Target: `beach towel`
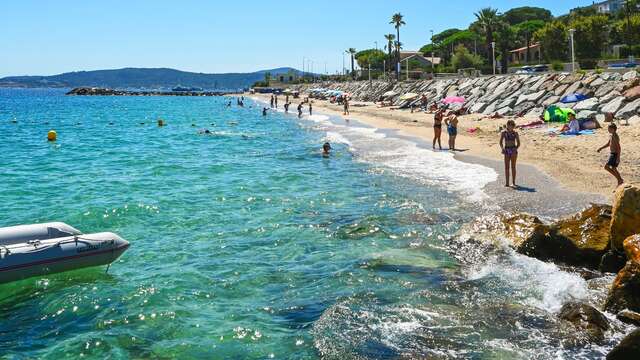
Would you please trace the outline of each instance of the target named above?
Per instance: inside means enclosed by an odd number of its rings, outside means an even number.
[[[583,135],[592,135],[596,133],[592,130],[582,130],[578,132],[568,132],[562,133],[558,136],[563,137],[569,137]]]

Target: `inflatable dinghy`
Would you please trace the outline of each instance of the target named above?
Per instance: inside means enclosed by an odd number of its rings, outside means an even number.
[[[90,234],[83,234],[78,230],[66,224],[58,222],[40,224],[24,225],[0,228],[0,284],[45,275],[83,268],[110,264],[117,259],[128,249],[129,243],[117,235],[109,232]]]

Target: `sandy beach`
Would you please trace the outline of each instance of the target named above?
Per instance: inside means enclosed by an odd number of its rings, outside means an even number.
[[[608,134],[605,128],[596,130],[595,134],[569,137],[552,136],[547,132],[555,125],[529,129],[519,129],[522,144],[519,154],[519,165],[530,165],[550,176],[568,189],[576,192],[596,194],[607,200],[611,198],[616,187],[615,179],[603,169],[609,155],[607,149],[597,154],[597,149],[608,141]],[[477,114],[472,114],[459,117],[459,128],[456,147],[462,150],[455,154],[460,160],[476,162],[474,158],[486,161],[497,161],[501,164],[491,164],[498,169],[501,177],[498,181],[503,181],[502,157],[499,144],[499,128],[505,124],[508,119],[493,119]],[[394,130],[403,135],[415,137],[431,144],[433,137],[433,114],[403,110],[395,110],[389,107],[381,107],[374,103],[352,101],[348,119],[355,119],[376,128]],[[636,183],[640,181],[640,136],[640,126],[620,126],[618,130],[622,145],[620,172],[627,183]],[[342,106],[325,101],[313,99],[314,112],[343,116]],[[513,118],[518,125],[527,124],[536,118]],[[524,188],[529,182],[525,174],[521,172],[518,181]],[[289,99],[293,102],[289,110],[295,112],[297,105],[303,99]],[[447,148],[448,135],[443,130],[442,141],[443,148]],[[270,99],[270,94],[251,95],[264,101]],[[280,105],[284,103],[284,96],[279,96]]]

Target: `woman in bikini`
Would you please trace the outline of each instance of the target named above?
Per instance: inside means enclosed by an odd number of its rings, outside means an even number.
[[[436,140],[437,142],[440,150],[442,150],[441,143],[442,124],[443,120],[443,116],[444,110],[439,110],[435,112],[434,119],[433,128],[434,130],[433,149],[435,149],[436,144]]]
[[[512,119],[507,122],[507,128],[501,134],[500,144],[504,157],[506,182],[505,187],[509,187],[510,171],[511,170],[513,188],[516,187],[516,165],[518,154],[518,149],[520,146],[519,134],[515,130],[515,123]]]
[[[447,130],[449,137],[449,150],[451,151],[455,151],[455,143],[457,135],[457,130],[458,120],[456,115],[452,113],[444,119],[445,125],[447,126]]]

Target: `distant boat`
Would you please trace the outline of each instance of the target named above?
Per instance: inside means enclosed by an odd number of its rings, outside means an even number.
[[[172,91],[181,92],[188,92],[203,91],[203,89],[202,88],[194,87],[188,87],[179,86],[172,88]]]

